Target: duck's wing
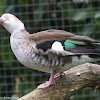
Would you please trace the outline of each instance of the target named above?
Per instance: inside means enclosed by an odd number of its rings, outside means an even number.
[[[85,54],[83,55],[87,54],[86,55],[88,54],[94,57],[98,56],[99,58],[100,56],[100,49],[97,47],[100,47],[100,42],[86,36],[81,36],[73,34],[72,33],[61,30],[58,30],[52,29],[50,30],[42,31],[37,33],[30,36],[30,39],[34,41],[36,44],[36,48],[39,49],[43,50],[44,52],[48,51],[48,50],[57,52],[57,53],[59,52],[65,54],[66,51],[68,53],[66,54],[72,55],[70,54],[75,55],[80,55]]]
[[[44,31],[43,31],[36,33],[30,35],[29,38],[31,40],[32,40],[37,44],[42,43],[46,41],[54,41],[52,40],[60,41],[71,40],[82,41],[91,42],[95,40],[93,39],[85,36],[81,36],[73,34],[69,32],[68,32],[61,30],[52,29]]]

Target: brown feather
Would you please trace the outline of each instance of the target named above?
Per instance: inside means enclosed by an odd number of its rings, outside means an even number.
[[[76,35],[69,32],[63,31],[63,30],[49,29],[51,30],[42,31],[37,33],[31,34],[28,35],[28,39],[31,41],[33,41],[37,44],[47,41],[57,40],[58,41],[64,41],[68,39],[68,40],[72,40],[81,41],[90,42],[95,41],[93,39],[89,38],[90,37]]]

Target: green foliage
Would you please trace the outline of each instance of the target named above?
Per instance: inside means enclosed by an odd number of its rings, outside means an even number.
[[[79,34],[88,36],[93,37],[91,36],[94,32],[94,29],[92,25],[92,23],[90,23],[86,24],[78,33],[75,34],[77,34],[81,35]]]
[[[94,18],[96,19],[100,19],[100,12],[99,11],[95,13]]]
[[[5,5],[5,0],[2,0],[2,2],[0,2],[0,7],[3,9],[0,9],[0,15],[4,13],[5,11],[5,7],[2,5]]]
[[[83,10],[78,10],[80,11],[76,11],[76,14],[75,12],[72,18],[72,20],[77,22],[82,21],[84,21],[88,16],[88,12]]]
[[[51,28],[63,29],[80,35],[85,35],[90,36],[94,38],[99,40],[100,38],[100,16],[99,5],[96,5],[100,3],[99,0],[94,0],[93,3],[89,1],[88,3],[82,2],[80,3],[72,2],[76,0],[2,0],[2,2],[0,2],[0,7],[3,9],[0,9],[0,15],[7,11],[10,12],[14,13],[15,12],[20,15],[22,14],[22,19],[25,20],[30,19],[30,20],[29,24],[27,21],[26,26],[29,28],[33,28],[32,33],[35,32],[40,31],[42,26],[42,30],[43,30]],[[20,74],[24,76],[21,76],[20,79],[20,83],[12,87],[10,87],[11,90],[11,88],[16,90],[15,88],[17,85],[17,91],[19,91],[19,95],[23,95],[34,89],[35,89],[37,84],[34,84],[32,83],[27,86],[27,84],[23,84],[28,81],[29,82],[33,81],[32,78],[27,77],[29,76],[25,76],[26,73],[25,70],[21,69],[17,69],[18,66],[22,67],[22,65],[11,62],[11,61],[15,59],[15,58],[11,50],[9,43],[9,39],[4,36],[6,38],[1,38],[0,41],[0,60],[3,61],[3,66],[8,68],[6,71],[6,75],[8,75],[13,71],[12,73],[16,76]],[[81,94],[82,96],[82,91],[80,91],[76,94],[80,96],[78,97],[80,98],[76,99],[75,94],[71,100],[83,100]],[[94,95],[92,99],[91,100],[96,100],[95,98],[98,93],[94,93],[94,91],[90,92],[89,90],[86,90],[86,95],[92,94]],[[0,91],[7,91],[6,88],[8,88],[9,90],[9,86],[5,87],[0,86]],[[72,41],[68,42],[67,40],[67,44],[71,46],[70,48],[74,47],[75,46]],[[32,73],[33,71],[29,69],[27,72],[28,75],[32,76]],[[34,80],[35,82],[37,81],[38,82],[40,78],[37,75]],[[18,70],[11,70],[10,71],[10,67],[12,66]],[[0,83],[2,83],[3,84],[5,82],[3,78],[0,80]],[[86,96],[85,100],[90,100],[88,96],[87,98]],[[0,77],[1,75],[3,77],[4,73],[0,73]],[[11,79],[6,82],[12,83],[11,82]],[[74,42],[75,44],[79,44],[75,41]],[[22,93],[19,90],[21,87]],[[39,73],[35,71],[34,74]],[[20,5],[18,7],[14,5]],[[14,4],[12,6],[12,1]],[[96,62],[99,64],[100,64],[100,62]],[[17,92],[15,92],[16,96],[17,94]],[[13,79],[14,80],[15,80],[15,76]],[[81,42],[81,44],[85,44],[83,43]],[[1,71],[2,72],[6,70]],[[32,20],[33,22],[30,21]],[[36,31],[35,29],[36,27]]]
[[[1,46],[0,44],[0,54],[1,52],[0,59],[3,61],[5,61],[4,65],[10,67],[12,64],[12,62],[8,60],[13,60],[14,59],[14,55],[11,50],[11,48],[9,44],[9,38],[3,38],[5,39],[1,39],[0,42]]]
[[[96,93],[94,88],[88,88],[90,87],[83,89],[84,90],[79,90],[76,94],[71,97],[70,100],[99,100],[100,98],[99,97],[100,93],[99,95],[99,90],[96,91]],[[77,95],[78,95],[78,96],[77,97]],[[98,96],[97,97],[97,95],[98,95]]]

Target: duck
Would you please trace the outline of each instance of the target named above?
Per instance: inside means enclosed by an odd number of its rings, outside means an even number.
[[[38,89],[42,89],[56,84],[54,80],[56,75],[61,76],[63,72],[72,68],[78,65],[90,62],[100,61],[100,48],[99,50],[100,45],[100,41],[96,40],[86,36],[75,35],[75,34],[62,30],[54,29],[50,29],[43,31],[38,32],[33,34],[30,34],[26,29],[24,23],[15,16],[12,14],[8,13],[4,13],[0,18],[0,23],[10,34],[10,42],[11,48],[15,56],[19,62],[25,66],[30,68],[36,70],[48,73],[52,74],[51,75],[49,79],[49,80],[42,84],[37,87]]]

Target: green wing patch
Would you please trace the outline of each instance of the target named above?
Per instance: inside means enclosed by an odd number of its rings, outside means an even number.
[[[65,50],[69,50],[73,48],[77,45],[85,45],[85,42],[81,41],[75,41],[67,40],[64,42],[65,48]]]

